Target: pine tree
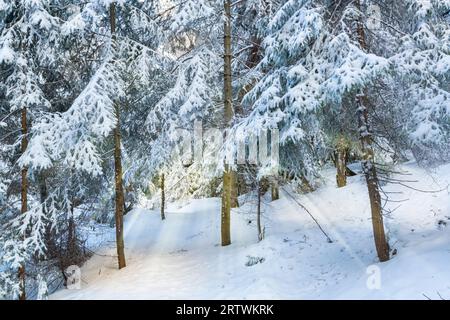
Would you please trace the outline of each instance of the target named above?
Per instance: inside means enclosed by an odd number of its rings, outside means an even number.
[[[52,16],[49,10],[51,4],[46,1],[26,1],[20,2],[11,1],[2,3],[0,10],[1,14],[5,16],[5,24],[0,26],[0,63],[7,66],[4,82],[9,106],[9,114],[7,118],[11,119],[21,112],[18,120],[21,134],[20,139],[20,154],[24,154],[28,148],[29,128],[30,122],[36,118],[38,114],[49,107],[49,103],[41,88],[44,81],[39,70],[40,67],[53,64],[54,52],[51,47],[57,36],[58,23],[56,18]],[[18,268],[18,296],[20,300],[25,300],[26,296],[25,275],[26,277],[25,264],[28,253],[39,249],[31,247],[26,249],[24,244],[20,250],[13,249],[18,256],[9,258],[21,262]],[[29,183],[28,178],[29,174],[27,165],[21,165],[20,170],[21,181],[20,198],[21,205],[20,212],[24,221],[28,221],[30,214],[28,196]],[[33,236],[33,231],[24,226],[20,241],[27,243],[28,238]],[[12,231],[9,235],[15,234]]]
[[[114,140],[114,152],[115,174],[115,216],[116,238],[116,243],[118,258],[118,266],[120,270],[126,266],[124,248],[123,212],[124,210],[124,198],[122,168],[121,145],[120,109],[118,101],[113,101],[115,110],[116,124],[113,130]],[[113,45],[116,45],[116,7],[115,2],[111,2],[109,10],[110,16],[110,24],[112,40]]]
[[[224,11],[225,15],[224,20],[224,128],[229,127],[232,121],[234,111],[233,108],[232,85],[232,68],[231,27],[231,0],[224,0]],[[228,163],[224,163],[222,199],[221,218],[221,242],[223,247],[231,244],[230,218],[232,190],[233,183],[232,178],[234,175]]]
[[[381,198],[379,188],[379,182],[377,172],[374,161],[374,153],[372,145],[369,121],[369,114],[367,108],[367,96],[363,93],[357,96],[357,101],[360,132],[360,139],[362,144],[363,160],[363,170],[365,175],[371,207],[373,231],[374,232],[375,244],[378,256],[381,262],[389,260],[389,246],[386,239],[384,228],[382,210]],[[367,50],[364,27],[360,19],[357,20],[357,30],[359,44],[362,50]],[[361,10],[361,6],[359,0],[355,2],[356,9]]]
[[[21,159],[21,163],[37,169],[45,169],[57,163],[64,164],[69,167],[98,177],[102,170],[103,163],[100,154],[103,141],[111,142],[115,146],[114,151],[115,170],[114,174],[115,192],[116,223],[119,259],[119,267],[124,267],[123,240],[123,213],[125,205],[125,196],[123,192],[122,159],[124,152],[121,140],[121,122],[123,118],[128,123],[134,121],[128,118],[131,115],[142,118],[139,112],[128,114],[119,113],[119,104],[127,104],[125,97],[126,91],[144,84],[143,78],[148,76],[148,69],[142,61],[155,56],[154,51],[143,42],[150,38],[157,45],[157,38],[149,34],[144,37],[141,31],[144,26],[144,31],[155,30],[154,21],[141,16],[149,16],[143,12],[145,4],[140,8],[129,3],[123,3],[118,16],[115,3],[108,3],[108,9],[101,1],[88,4],[66,23],[63,29],[69,34],[75,34],[86,42],[86,37],[99,34],[97,29],[109,27],[112,32],[107,42],[102,41],[105,50],[99,52],[100,65],[94,65],[94,71],[84,88],[74,99],[70,107],[64,112],[49,115],[33,126],[33,136],[30,142],[30,147]],[[86,32],[86,28],[93,28],[93,33]],[[141,37],[138,42],[130,36]],[[121,21],[124,25],[117,25],[115,21]],[[136,27],[136,19],[142,24]],[[126,10],[130,5],[134,10]],[[130,11],[138,11],[133,15]],[[104,15],[96,15],[97,11]],[[129,16],[121,15],[129,12]],[[132,76],[130,70],[134,70]]]
[[[403,7],[407,22],[403,28],[405,32],[402,38],[399,50],[391,59],[396,68],[403,85],[399,89],[403,91],[401,102],[398,104],[399,112],[406,113],[407,130],[411,143],[411,148],[416,159],[421,163],[429,164],[447,161],[450,156],[448,145],[449,135],[449,102],[450,96],[448,88],[449,65],[450,57],[448,30],[448,23],[445,19],[445,15],[450,9],[449,1],[429,1],[407,0]]]
[[[165,220],[165,183],[165,175],[163,172],[161,175],[160,187],[161,189],[161,220]]]
[[[290,1],[271,6],[275,12],[267,24],[262,45],[264,56],[253,72],[257,79],[243,99],[243,107],[248,110],[246,116],[235,125],[234,130],[238,137],[257,136],[262,130],[279,129],[280,133],[280,166],[301,184],[305,181],[314,184],[314,178],[318,176],[318,163],[323,145],[323,134],[318,120],[320,85],[319,75],[312,72],[312,61],[308,60],[308,52],[312,50],[312,45],[321,33],[323,25],[322,14],[312,1]]]

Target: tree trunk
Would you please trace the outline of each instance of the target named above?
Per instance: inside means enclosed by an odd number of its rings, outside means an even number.
[[[238,179],[237,172],[233,170],[231,172],[231,208],[235,208],[239,207],[238,196]]]
[[[347,153],[348,149],[345,140],[345,138],[340,138],[336,146],[336,167],[337,171],[336,178],[338,188],[340,188],[346,186],[347,182],[347,173],[346,175],[347,169],[346,171],[347,163]]]
[[[358,113],[360,129],[360,139],[362,147],[363,157],[362,165],[367,185],[371,208],[372,223],[375,243],[376,248],[379,259],[382,262],[389,260],[389,246],[386,240],[384,228],[381,203],[381,199],[379,189],[379,183],[376,168],[373,162],[374,156],[374,152],[371,143],[371,136],[368,121],[368,112],[363,101],[367,99],[365,93],[357,96],[358,108]]]
[[[120,130],[119,125],[119,108],[116,104],[117,126],[114,130],[114,143],[115,179],[115,215],[116,235],[116,239],[118,259],[118,265],[119,269],[124,268],[126,265],[124,250],[123,218],[124,202],[124,198],[122,176],[121,150],[120,146],[121,142]]]
[[[233,115],[232,96],[231,61],[232,57],[231,46],[231,0],[224,0],[224,10],[225,14],[224,29],[224,129],[230,126]],[[221,242],[222,246],[226,246],[231,243],[230,226],[231,197],[232,193],[232,174],[229,166],[226,162],[224,166],[222,200],[221,215]]]
[[[271,184],[271,197],[272,201],[278,200],[279,198],[279,190],[278,181],[275,179],[274,178]]]
[[[262,193],[260,181],[258,181],[257,184],[257,225],[258,237],[258,241],[264,240],[263,239],[263,231],[261,225],[261,193]]]
[[[161,219],[164,220],[165,220],[165,176],[163,172],[161,175],[161,185],[160,183],[161,191]]]
[[[223,175],[223,189],[222,193],[221,222],[221,240],[222,246],[226,246],[231,244],[230,220],[231,202],[231,173],[227,164],[226,163]]]
[[[360,139],[362,147],[363,157],[362,165],[366,180],[369,196],[371,208],[372,223],[375,243],[378,257],[381,262],[389,260],[389,246],[386,239],[383,221],[379,183],[376,168],[373,161],[374,159],[374,153],[372,145],[372,139],[371,130],[369,124],[369,114],[367,109],[368,103],[368,98],[366,94],[362,92],[357,97],[357,103],[358,107],[357,111],[358,115]],[[360,46],[363,50],[367,50],[367,46],[365,37],[365,33],[362,21],[358,20],[357,23],[357,33]],[[360,1],[356,0],[355,4],[359,10],[360,8]]]
[[[46,259],[50,259],[56,256],[57,252],[56,244],[54,234],[55,236],[55,231],[51,225],[47,225],[45,229],[45,241],[47,250]],[[40,197],[40,202],[42,206],[42,211],[45,216],[47,213],[45,203],[46,199],[47,201],[48,193],[47,183],[46,179],[47,173],[46,171],[41,171],[38,176],[39,191]]]
[[[124,207],[124,199],[122,167],[121,154],[121,145],[120,122],[120,112],[119,105],[115,102],[115,109],[117,121],[113,134],[114,138],[114,151],[115,173],[115,215],[116,237],[116,242],[118,258],[118,266],[120,270],[126,266],[124,248],[123,219]],[[112,40],[114,43],[116,39],[115,32],[116,23],[115,4],[114,2],[110,4],[110,21]]]
[[[69,256],[69,260],[73,258],[73,254],[76,253],[76,238],[75,229],[74,212],[74,208],[73,201],[70,206],[70,213],[68,221],[68,226],[67,247],[67,252]]]
[[[23,213],[27,212],[28,208],[27,203],[27,192],[28,186],[27,177],[28,169],[27,167],[23,167],[21,171],[21,213]],[[21,151],[22,155],[26,150],[28,145],[28,140],[27,136],[28,132],[27,121],[27,112],[26,108],[23,108],[22,111],[21,115],[21,119],[22,135],[23,135],[21,143]]]
[[[23,214],[27,212],[28,208],[27,201],[27,196],[28,186],[27,177],[28,169],[26,166],[21,169],[21,213]],[[27,148],[28,144],[28,140],[27,133],[28,135],[27,116],[27,109],[23,108],[21,112],[21,130],[22,134],[21,149],[21,153],[24,154]],[[18,272],[19,284],[19,300],[26,300],[25,276],[26,276],[24,263],[19,268]]]

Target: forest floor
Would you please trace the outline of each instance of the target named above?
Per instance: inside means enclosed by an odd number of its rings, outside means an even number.
[[[385,220],[391,247],[396,253],[389,262],[378,263],[373,240],[368,198],[363,176],[350,177],[346,188],[335,188],[334,170],[326,170],[323,186],[314,192],[296,197],[314,216],[333,241],[329,243],[308,214],[296,204],[285,191],[281,189],[281,199],[273,202],[265,198],[263,217],[265,228],[265,239],[258,243],[255,219],[255,204],[250,195],[241,198],[242,206],[232,212],[232,245],[220,247],[220,199],[213,198],[170,204],[167,210],[167,219],[161,222],[158,210],[136,209],[125,216],[126,268],[118,271],[113,240],[114,229],[109,228],[94,256],[82,267],[82,289],[74,290],[63,289],[51,295],[49,299],[438,299],[450,299],[450,187],[450,165],[426,170],[418,168],[413,162],[396,169],[412,174],[411,176],[395,175],[397,179],[419,180],[407,185],[424,190],[444,190],[435,193],[421,192],[395,184],[389,184],[383,188],[395,202],[386,203],[387,214]],[[94,242],[99,242],[99,237],[92,231]]]

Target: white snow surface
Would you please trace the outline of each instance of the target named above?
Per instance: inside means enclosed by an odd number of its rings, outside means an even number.
[[[97,252],[82,268],[82,284],[79,290],[62,289],[51,295],[49,299],[437,299],[450,299],[450,188],[450,165],[424,170],[409,162],[396,170],[412,173],[412,176],[394,175],[396,179],[419,180],[406,184],[424,190],[444,190],[436,193],[424,193],[393,184],[384,187],[385,191],[402,193],[389,194],[394,201],[410,199],[404,202],[390,202],[385,207],[393,211],[385,217],[391,249],[398,251],[389,262],[378,263],[373,241],[369,202],[363,176],[350,177],[347,186],[339,189],[335,187],[334,170],[330,169],[325,172],[324,185],[313,193],[295,196],[312,213],[332,239],[334,243],[329,243],[309,216],[281,189],[281,199],[273,202],[266,195],[264,209],[265,239],[258,243],[255,222],[255,203],[247,197],[241,197],[242,206],[232,211],[232,245],[220,247],[220,198],[191,200],[186,204],[170,204],[167,209],[167,219],[161,222],[158,210],[136,209],[125,216],[125,239],[127,268],[117,270],[114,242],[106,240]],[[373,270],[380,271],[380,286],[375,288],[369,285]],[[265,258],[262,262],[247,267],[248,257]],[[108,229],[113,240],[114,229]]]

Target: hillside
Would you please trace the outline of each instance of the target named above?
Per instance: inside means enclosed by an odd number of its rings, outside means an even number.
[[[125,216],[125,239],[127,267],[119,271],[116,265],[114,242],[103,241],[96,253],[82,268],[82,288],[78,290],[61,290],[50,296],[50,299],[433,299],[450,298],[450,230],[447,226],[450,222],[450,164],[426,171],[411,163],[402,166],[400,170],[413,174],[408,179],[419,180],[408,185],[426,190],[444,190],[440,192],[421,192],[397,185],[384,186],[385,191],[392,192],[392,201],[385,208],[392,211],[385,219],[390,245],[396,253],[389,262],[378,264],[374,247],[367,193],[362,176],[351,177],[347,187],[336,189],[334,179],[334,170],[325,170],[323,186],[313,193],[296,196],[298,201],[307,208],[333,240],[330,244],[309,215],[296,204],[283,189],[280,200],[272,202],[265,201],[264,212],[265,239],[258,244],[254,218],[255,206],[249,195],[241,198],[242,206],[232,212],[232,246],[220,247],[220,199],[215,198],[194,200],[184,203],[170,204],[167,210],[167,220],[161,221],[157,211],[138,208]],[[375,278],[379,269],[379,289]],[[109,229],[109,233],[113,239],[114,229]]]

